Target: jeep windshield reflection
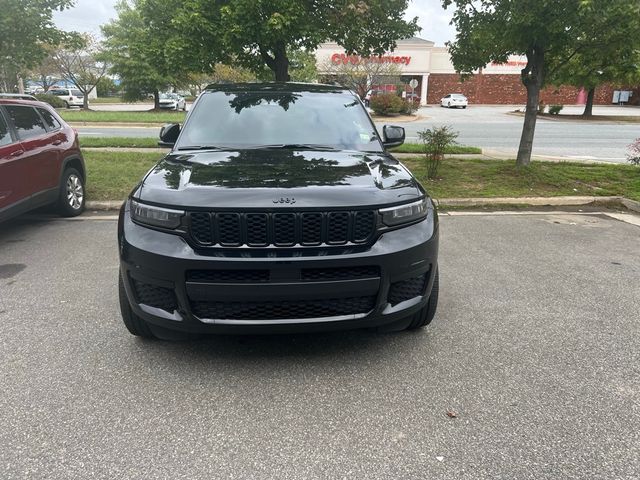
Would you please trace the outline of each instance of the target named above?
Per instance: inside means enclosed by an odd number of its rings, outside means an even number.
[[[352,94],[343,92],[283,92],[279,91],[237,92],[226,92],[210,91],[203,94],[189,116],[175,148],[179,150],[185,150],[209,148],[234,149],[268,148],[275,149],[328,149],[379,152],[383,150],[375,128],[362,105]]]

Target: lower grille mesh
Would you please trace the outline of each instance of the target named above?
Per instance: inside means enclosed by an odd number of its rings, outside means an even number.
[[[242,302],[210,302],[192,301],[191,307],[194,314],[199,318],[216,319],[255,320],[296,319],[309,318],[318,318],[366,313],[373,309],[375,304],[375,296],[358,297],[334,299],[291,301]]]
[[[393,283],[391,285],[388,296],[388,301],[392,306],[423,294],[426,286],[427,278],[427,273],[423,274],[423,275],[405,280]]]
[[[177,309],[177,302],[174,291],[170,289],[153,285],[134,279],[132,279],[136,297],[139,303],[164,310],[168,312],[172,312]]]

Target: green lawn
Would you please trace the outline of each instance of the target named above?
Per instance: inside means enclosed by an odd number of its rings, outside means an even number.
[[[99,147],[122,148],[145,148],[158,147],[159,137],[103,137],[81,136],[80,143],[82,147]]]
[[[87,195],[89,200],[123,200],[151,167],[161,158],[163,154],[122,152],[107,152],[85,151],[83,153],[87,170]]]
[[[112,123],[156,123],[160,124],[169,123],[179,123],[184,121],[185,116],[185,112],[165,111],[160,112],[152,111],[91,111],[64,109],[57,112],[68,122],[89,122]]]
[[[556,196],[584,195],[597,196],[618,195],[640,201],[640,168],[628,165],[534,162],[528,168],[516,169],[515,161],[450,159],[443,162],[437,180],[427,180],[425,163],[419,158],[402,161],[414,173],[434,198]],[[88,174],[87,188],[89,200],[120,200],[124,198],[154,163],[162,157],[163,153],[111,152],[84,151]]]
[[[415,153],[424,154],[424,145],[420,143],[406,143],[398,147],[390,149],[391,152],[396,153]],[[477,147],[473,147],[461,145],[454,145],[447,148],[446,151],[447,154],[482,154],[482,149]]]
[[[520,169],[515,168],[515,160],[479,160],[448,159],[443,162],[437,180],[427,180],[426,175],[426,166],[421,158],[403,160],[434,198],[494,197],[559,196],[585,195],[590,196],[610,196],[619,195],[636,200],[640,200],[640,169],[631,165],[534,162],[528,167]]]

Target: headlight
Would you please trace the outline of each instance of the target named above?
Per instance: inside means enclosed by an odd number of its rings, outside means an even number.
[[[427,197],[419,201],[390,208],[380,209],[379,211],[382,216],[383,223],[388,226],[395,226],[401,224],[413,222],[426,217],[429,211],[433,206],[430,199]]]
[[[173,210],[147,205],[131,200],[131,216],[134,221],[148,225],[171,229],[177,228],[181,222],[181,218],[185,215],[185,211]]]

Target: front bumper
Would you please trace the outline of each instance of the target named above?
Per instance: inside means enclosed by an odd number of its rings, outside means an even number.
[[[249,251],[239,255],[237,250],[228,255],[222,250],[199,251],[192,248],[183,237],[143,227],[133,222],[124,205],[120,216],[118,232],[121,271],[128,300],[134,312],[151,324],[170,329],[202,333],[273,333],[366,328],[405,322],[425,305],[430,294],[437,265],[438,245],[438,224],[436,211],[426,220],[404,228],[384,233],[369,247],[331,254],[331,248],[310,250],[297,256],[255,256]]]

